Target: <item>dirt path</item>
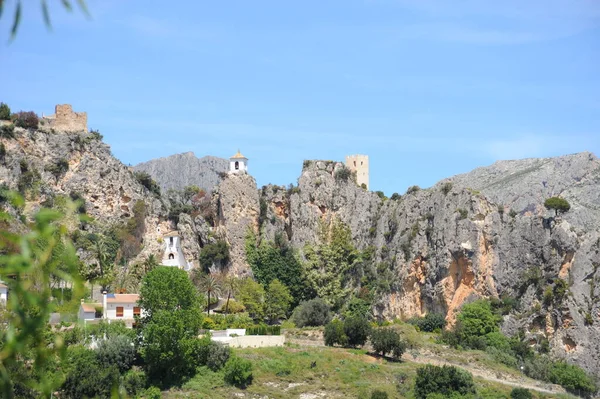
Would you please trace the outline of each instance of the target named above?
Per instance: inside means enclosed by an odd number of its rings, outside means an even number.
[[[427,351],[419,352],[416,358],[409,353],[405,353],[402,358],[403,361],[424,364],[430,364],[438,366],[446,365],[451,366],[455,366],[467,370],[475,376],[486,380],[515,387],[525,388],[534,391],[550,394],[563,394],[567,392],[560,386],[531,379],[525,376],[517,377],[510,375],[481,368],[481,366],[474,366],[450,362],[438,356]],[[318,340],[305,339],[301,339],[286,337],[287,342],[302,346],[317,347],[324,347],[323,342]],[[373,358],[371,355],[367,357]]]

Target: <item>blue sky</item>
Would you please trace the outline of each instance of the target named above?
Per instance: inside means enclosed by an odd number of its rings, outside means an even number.
[[[69,14],[58,8],[52,9],[53,32],[45,30],[37,1],[25,1],[23,22],[16,39],[8,45],[11,5],[9,1],[0,23],[0,99],[16,109],[52,113],[55,103],[72,103],[76,111],[88,111],[89,127],[100,130],[116,156],[127,165],[180,152],[229,157],[239,149],[250,158],[250,170],[259,184],[296,182],[304,159],[343,159],[346,154],[364,153],[370,156],[372,190],[403,193],[409,185],[430,186],[440,179],[503,159],[552,156],[589,150],[600,156],[600,2],[596,0],[419,0],[187,1],[87,0],[92,18],[88,20],[79,11]]]

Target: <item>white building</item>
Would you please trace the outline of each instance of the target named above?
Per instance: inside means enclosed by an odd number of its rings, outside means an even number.
[[[165,266],[172,266],[177,267],[186,271],[190,269],[188,262],[186,260],[180,245],[180,238],[177,232],[171,232],[164,236],[165,249],[163,257],[161,264]]]
[[[6,304],[6,302],[8,298],[8,289],[7,285],[0,281],[0,301],[4,301]]]
[[[249,172],[248,171],[248,158],[242,155],[239,150],[236,154],[230,158],[230,167],[229,174],[245,173]]]
[[[123,321],[128,327],[132,327],[135,322],[135,317],[144,317],[144,312],[138,304],[139,298],[139,294],[103,294],[103,304],[95,303],[81,303],[79,313],[79,319],[85,322],[96,322],[103,319],[109,322],[114,321]]]

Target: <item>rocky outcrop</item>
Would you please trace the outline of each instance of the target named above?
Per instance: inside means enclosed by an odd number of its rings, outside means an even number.
[[[246,260],[245,241],[248,230],[258,233],[259,203],[259,196],[254,178],[247,174],[229,174],[213,193],[213,205],[216,210],[216,219],[213,231],[215,235],[224,239],[229,244],[230,264],[229,273],[239,276],[247,275],[251,273]]]
[[[286,234],[293,246],[300,249],[318,240],[319,221],[333,217],[338,218],[350,227],[355,244],[359,249],[374,248],[377,269],[391,272],[390,291],[380,294],[374,310],[379,316],[387,319],[420,316],[427,312],[443,312],[451,324],[463,303],[481,297],[513,296],[519,300],[519,308],[506,317],[504,328],[511,333],[523,328],[534,340],[550,339],[554,353],[576,362],[595,374],[600,374],[599,350],[600,330],[598,235],[598,223],[584,210],[600,206],[597,172],[598,160],[589,154],[579,154],[563,159],[532,160],[512,161],[508,172],[490,172],[496,182],[510,182],[508,192],[522,191],[522,195],[507,196],[500,183],[485,186],[477,182],[485,175],[480,170],[472,183],[465,175],[441,182],[432,188],[408,194],[394,200],[382,198],[357,186],[351,179],[343,179],[337,173],[344,165],[329,161],[306,161],[297,188],[284,192],[269,185],[261,190],[261,200],[268,204],[261,232],[269,240],[277,231]],[[542,206],[545,197],[560,194],[571,200],[573,214],[555,218]],[[562,283],[567,286],[567,294],[550,302],[544,300],[544,291]],[[547,183],[535,185],[535,170],[540,170]],[[553,190],[545,191],[549,181],[555,186]],[[539,269],[540,279],[530,278]],[[527,183],[519,182],[519,176],[525,176]],[[587,195],[568,196],[576,191]],[[578,164],[578,173],[571,169]],[[520,212],[511,212],[514,206]]]
[[[144,162],[134,166],[134,170],[146,172],[151,175],[154,179],[164,191],[170,189],[181,190],[187,186],[191,185],[195,185],[207,191],[211,191],[222,179],[219,175],[228,171],[229,165],[228,160],[211,156],[206,156],[201,158],[197,158],[192,151],[180,154],[177,154]]]

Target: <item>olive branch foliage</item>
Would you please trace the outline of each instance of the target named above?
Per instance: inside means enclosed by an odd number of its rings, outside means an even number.
[[[56,356],[63,358],[67,349],[59,335],[52,342],[47,342],[46,331],[52,307],[50,303],[51,295],[51,281],[57,279],[72,283],[73,298],[80,298],[83,292],[83,281],[79,276],[79,261],[75,249],[68,236],[66,221],[69,217],[55,210],[41,209],[34,217],[28,228],[29,232],[22,234],[14,233],[5,228],[0,229],[0,277],[10,289],[6,310],[7,321],[0,331],[0,397],[13,398],[14,377],[9,373],[9,369],[22,362],[25,353],[31,354],[30,366],[35,370],[43,370],[50,359]],[[39,381],[23,381],[27,387],[36,391],[47,398],[58,388],[47,374],[42,372]],[[22,208],[24,201],[18,194],[8,193],[13,206]],[[0,223],[6,227],[12,218],[8,212],[0,211]],[[76,204],[70,203],[66,214],[76,214]]]

